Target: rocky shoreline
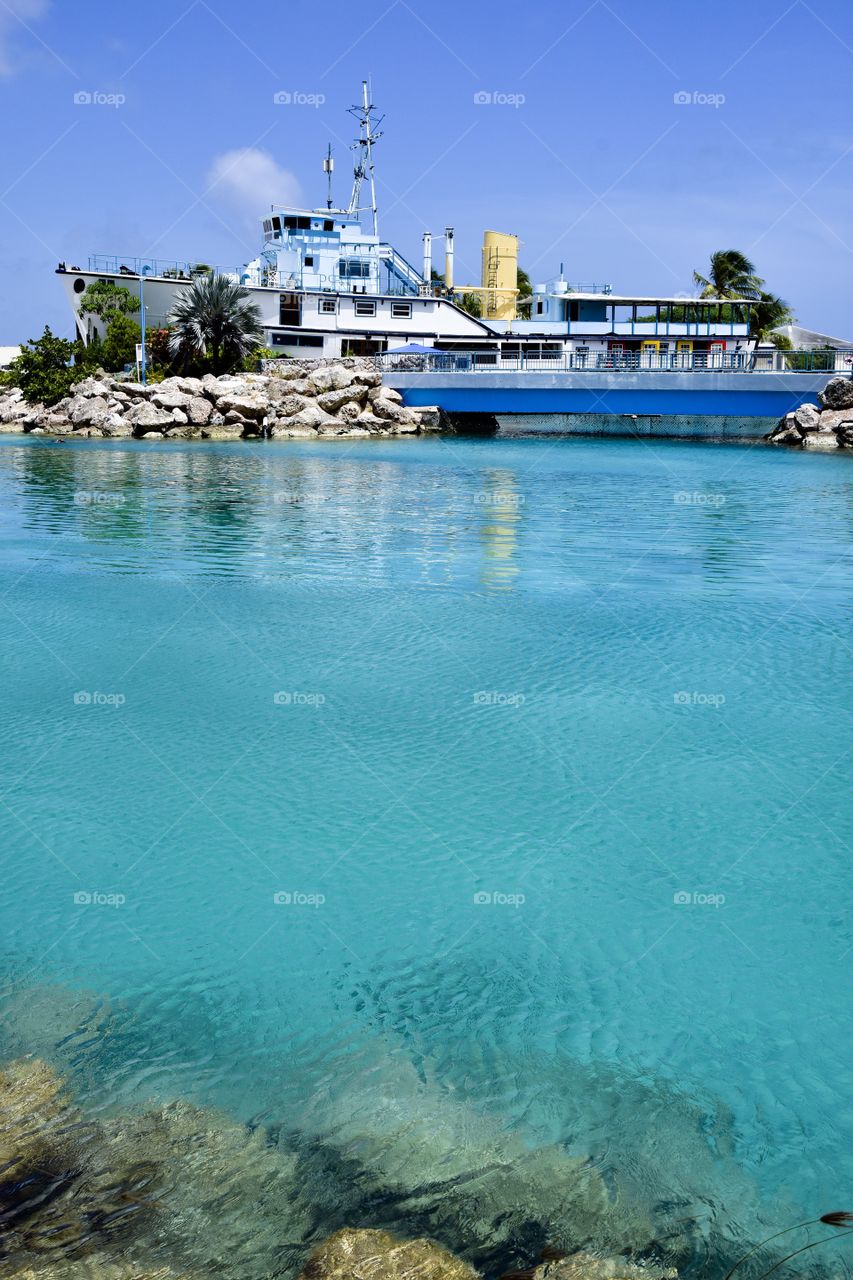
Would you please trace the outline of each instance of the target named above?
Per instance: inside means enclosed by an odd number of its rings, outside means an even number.
[[[19,387],[0,392],[0,433],[23,433],[41,436],[159,440],[294,438],[300,439],[384,437],[449,431],[446,417],[438,407],[407,408],[398,392],[383,384],[381,373],[367,360],[349,359],[330,362],[280,360],[262,372],[197,378],[177,376],[146,385],[108,374],[87,377],[72,386],[72,394],[51,406],[27,404]]]
[[[808,402],[795,411],[787,414],[766,438],[770,443],[812,450],[831,451],[838,449],[853,449],[853,379],[840,377],[831,379],[820,396],[820,408]]]

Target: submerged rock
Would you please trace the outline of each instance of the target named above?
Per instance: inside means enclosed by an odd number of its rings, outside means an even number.
[[[612,1199],[600,1174],[584,1157],[572,1155],[561,1145],[530,1147],[518,1133],[508,1131],[499,1118],[481,1113],[435,1083],[427,1082],[414,1066],[372,1046],[357,1072],[353,1064],[347,1085],[337,1097],[324,1097],[314,1151],[303,1152],[304,1179],[308,1185],[338,1168],[336,1193],[344,1218],[385,1226],[403,1221],[411,1231],[443,1240],[486,1268],[505,1265],[508,1254],[535,1252],[548,1242],[568,1250],[591,1246],[610,1252],[644,1247],[655,1234],[649,1216],[628,1198]],[[393,1204],[393,1217],[377,1218],[375,1205]],[[310,1136],[311,1115],[302,1115],[303,1132]]]
[[[299,1180],[296,1175],[297,1157],[270,1146],[264,1129],[251,1131],[223,1114],[178,1101],[138,1115],[116,1117],[102,1122],[109,1164],[149,1165],[162,1171],[165,1188],[158,1200],[158,1208],[136,1240],[157,1257],[165,1257],[208,1275],[232,1276],[236,1280],[272,1275],[285,1247],[294,1251],[294,1262],[302,1255],[314,1221],[309,1205],[301,1199]]]
[[[447,1250],[428,1239],[400,1240],[385,1231],[366,1229],[342,1229],[331,1236],[312,1253],[299,1280],[476,1280],[477,1273]]]
[[[673,1268],[664,1268],[653,1266],[638,1266],[620,1257],[606,1257],[582,1251],[561,1259],[545,1262],[534,1271],[533,1280],[677,1280],[678,1272]]]
[[[61,1079],[46,1063],[38,1059],[24,1058],[8,1064],[0,1073],[0,1167],[5,1184],[11,1179],[21,1183],[39,1171],[50,1170],[57,1174],[67,1171],[73,1163],[66,1130],[75,1119]]]

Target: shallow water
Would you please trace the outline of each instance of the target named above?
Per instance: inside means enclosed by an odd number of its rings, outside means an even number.
[[[834,1208],[851,1170],[849,983],[850,571],[853,558],[853,460],[748,447],[615,440],[521,439],[210,445],[0,442],[0,633],[5,671],[2,765],[4,979],[9,995],[0,1048],[41,1052],[69,1072],[80,1097],[102,1112],[182,1098],[361,1162],[380,1188],[436,1186],[443,1149],[449,1178],[507,1142],[588,1158],[625,1212],[646,1216],[656,1240],[687,1217],[704,1238],[745,1239]],[[476,1244],[497,1267],[514,1247],[455,1238],[461,1220],[434,1206],[426,1225],[456,1248]],[[400,1202],[381,1211],[404,1235],[417,1210]]]

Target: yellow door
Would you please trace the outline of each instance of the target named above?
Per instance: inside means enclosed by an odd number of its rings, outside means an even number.
[[[693,346],[692,341],[685,341],[681,340],[677,342],[678,362],[679,367],[690,367],[692,362]]]
[[[648,368],[658,368],[660,344],[658,341],[648,340],[641,341],[641,367]]]

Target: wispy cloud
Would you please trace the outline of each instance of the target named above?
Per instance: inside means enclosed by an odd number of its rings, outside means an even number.
[[[302,198],[300,184],[294,175],[281,167],[269,153],[261,149],[252,147],[227,151],[215,157],[207,176],[209,196],[214,199],[222,198],[244,217],[259,218],[271,203],[299,204]]]
[[[49,8],[50,0],[0,0],[0,76],[10,76],[20,69],[21,61],[19,36],[26,38],[30,23],[43,17]]]

